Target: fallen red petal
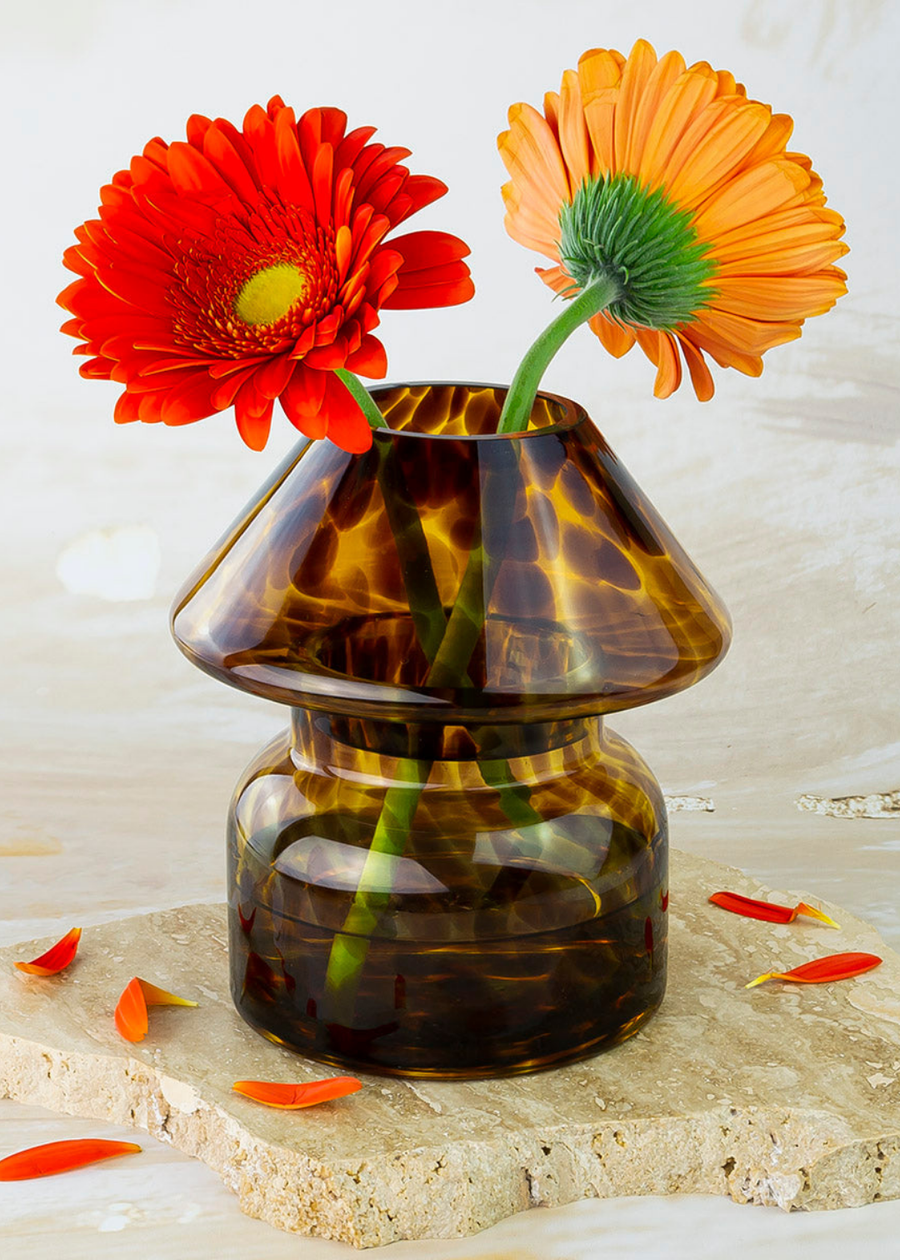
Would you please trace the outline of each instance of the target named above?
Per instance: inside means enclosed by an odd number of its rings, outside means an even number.
[[[284,1109],[297,1109],[311,1106],[357,1092],[363,1085],[358,1079],[351,1077],[336,1077],[302,1084],[280,1083],[257,1081],[236,1081],[232,1087],[234,1091],[268,1106]]]
[[[746,988],[754,987],[770,979],[775,979],[803,983],[825,983],[854,977],[877,967],[883,961],[879,956],[860,952],[844,952],[816,959],[785,972],[766,973],[747,984]]]
[[[43,976],[55,975],[69,966],[76,954],[82,932],[82,928],[73,928],[46,952],[30,962],[15,962],[14,966],[24,973]]]
[[[133,1143],[100,1139],[75,1139],[42,1144],[13,1154],[0,1161],[0,1181],[13,1181],[40,1177],[68,1171],[121,1155],[140,1152],[143,1148]]]
[[[794,908],[754,899],[730,892],[721,891],[710,895],[709,901],[732,913],[759,920],[786,924],[794,921],[799,914],[815,918],[837,929],[839,925],[822,912],[800,901]]]

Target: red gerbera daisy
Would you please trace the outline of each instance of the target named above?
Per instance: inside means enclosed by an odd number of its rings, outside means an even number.
[[[65,251],[64,264],[80,276],[57,299],[73,316],[62,328],[85,343],[74,352],[93,356],[80,368],[83,376],[117,381],[126,386],[115,407],[115,420],[186,424],[234,405],[238,432],[253,450],[265,446],[276,397],[293,425],[312,438],[327,436],[347,450],[365,450],[372,440],[369,426],[335,369],[381,378],[386,372],[385,348],[372,334],[382,308],[438,307],[464,302],[473,295],[463,240],[443,232],[419,230],[384,241],[390,230],[448,190],[439,179],[411,174],[400,162],[410,151],[369,143],[375,128],[346,131],[347,116],[336,108],[311,109],[298,119],[277,95],[264,111],[258,104],[248,111],[241,132],[226,120],[193,116],[187,123],[187,142],[154,140],[101,190],[100,218],[75,229],[78,244]]]

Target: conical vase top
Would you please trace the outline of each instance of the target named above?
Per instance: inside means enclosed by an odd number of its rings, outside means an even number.
[[[579,406],[556,396],[539,394],[526,432],[497,436],[495,429],[505,390],[488,385],[392,385],[372,392],[390,427],[375,431],[372,449],[349,455],[326,440],[300,444],[185,585],[173,608],[173,636],[190,660],[214,676],[245,690],[295,706],[394,721],[492,722],[557,720],[638,706],[681,690],[708,674],[725,652],[731,635],[727,611]]]

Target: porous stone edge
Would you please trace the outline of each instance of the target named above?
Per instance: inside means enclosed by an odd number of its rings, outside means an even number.
[[[67,1053],[21,1037],[0,1034],[0,1095],[72,1115],[138,1128],[209,1165],[237,1196],[241,1210],[280,1229],[340,1241],[361,1249],[406,1239],[462,1237],[477,1232],[529,1206],[559,1206],[582,1198],[681,1193],[728,1194],[734,1201],[808,1210],[850,1207],[900,1196],[900,1121],[882,1134],[859,1135],[844,1120],[821,1111],[715,1105],[701,1114],[678,1117],[596,1119],[582,1125],[562,1125],[480,1141],[449,1142],[447,1146],[386,1151],[380,1160],[327,1164],[291,1149],[267,1144],[246,1131],[235,1118],[202,1098],[195,1088],[135,1059],[107,1054]]]

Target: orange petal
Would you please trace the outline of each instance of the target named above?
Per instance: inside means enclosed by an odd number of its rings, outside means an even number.
[[[633,169],[628,163],[633,151],[632,139],[641,103],[649,81],[657,65],[657,57],[654,49],[647,41],[639,39],[633,47],[624,66],[616,105],[614,130],[615,152],[615,167],[617,171],[630,173]]]
[[[131,1042],[141,1041],[146,1035],[148,1028],[148,1005],[175,1005],[196,1007],[197,1003],[180,997],[135,976],[125,988],[117,1004],[114,1017],[117,1029],[122,1037]]]
[[[783,973],[766,973],[747,984],[744,988],[752,988],[772,978],[801,983],[825,983],[850,978],[864,973],[878,966],[883,961],[880,957],[872,954],[857,952],[844,952],[813,960]]]
[[[558,135],[564,161],[568,169],[571,188],[574,194],[592,175],[591,149],[585,121],[578,76],[575,71],[567,70],[563,76],[559,100]]]
[[[595,169],[602,175],[616,173],[614,133],[616,105],[624,60],[615,50],[593,49],[583,54],[578,63],[578,73],[586,122],[595,156]]]
[[[555,135],[541,114],[528,104],[518,103],[509,109],[510,130],[498,136],[498,146],[501,157],[512,178],[527,190],[534,205],[551,225],[557,223],[560,203],[570,200],[570,187],[568,177]]]
[[[256,1081],[238,1081],[233,1084],[233,1090],[265,1105],[282,1109],[300,1109],[355,1093],[362,1087],[362,1083],[354,1077],[335,1077],[303,1084],[279,1083]]]
[[[114,1015],[116,1027],[123,1038],[132,1043],[142,1041],[148,1030],[148,1017],[146,1001],[138,978],[132,978],[122,993],[117,1004]]]
[[[147,1005],[174,1005],[197,1008],[198,1004],[194,1001],[189,1000],[162,989],[138,977],[138,981]]]
[[[631,128],[629,144],[625,159],[625,168],[628,172],[637,174],[653,121],[663,100],[673,85],[685,71],[685,61],[679,53],[673,51],[666,54],[660,59],[647,80],[642,98],[637,102]]]
[[[636,339],[632,329],[626,328],[607,318],[602,312],[589,320],[589,326],[609,353],[618,359],[633,348]]]
[[[34,975],[47,976],[56,974],[68,967],[75,957],[82,932],[82,928],[73,928],[41,956],[29,962],[15,962],[16,968],[25,973]]]
[[[829,926],[839,929],[839,924],[819,910],[810,906],[806,903],[800,902],[795,909],[796,914],[814,918],[824,923]]]
[[[712,375],[700,349],[692,343],[689,335],[679,333],[679,339],[683,355],[689,370],[692,385],[698,401],[703,402],[709,401],[713,397],[715,390]]]
[[[53,1142],[32,1147],[13,1154],[0,1161],[0,1181],[12,1181],[41,1177],[71,1170],[124,1154],[139,1153],[143,1148],[133,1143],[100,1139],[77,1139]]]
[[[644,150],[640,157],[637,173],[639,180],[653,189],[664,181],[669,159],[687,129],[698,114],[715,98],[717,83],[716,77],[709,69],[694,66],[679,76],[664,95],[657,111],[649,126]]]

